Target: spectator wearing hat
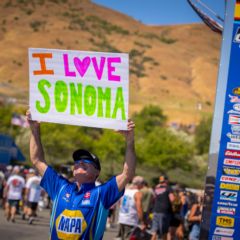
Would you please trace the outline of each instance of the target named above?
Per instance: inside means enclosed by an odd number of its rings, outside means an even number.
[[[72,183],[58,174],[46,163],[40,135],[40,123],[32,121],[29,110],[26,115],[31,129],[30,148],[30,158],[33,164],[42,177],[41,185],[50,196],[53,202],[53,207],[50,225],[50,239],[102,239],[106,224],[106,220],[108,215],[108,210],[114,203],[118,201],[123,194],[125,186],[133,177],[135,173],[135,165],[136,159],[134,145],[134,123],[128,120],[128,130],[124,131],[119,131],[126,137],[126,147],[125,162],[122,173],[113,177],[105,183],[95,187],[95,181],[99,175],[101,170],[100,162],[97,156],[87,150],[79,149],[73,153],[74,167],[72,171],[76,182]]]
[[[169,227],[172,214],[172,203],[174,200],[174,195],[172,190],[168,184],[168,180],[167,176],[163,175],[159,177],[159,184],[155,187],[154,191],[155,197],[155,201],[153,209],[153,215],[152,228],[151,230],[153,234],[152,236],[152,240],[156,240],[157,238],[157,234],[159,233],[161,239],[167,239],[167,235]]]
[[[29,171],[29,175],[28,179],[26,183],[25,190],[25,198],[27,205],[27,212],[26,212],[28,220],[29,220],[29,224],[32,224],[35,219],[37,209],[39,200],[40,200],[41,190],[40,184],[41,178],[42,177],[37,176],[36,172],[34,169],[30,168]]]
[[[24,178],[21,176],[20,175],[20,170],[19,166],[15,166],[13,169],[12,174],[8,179],[6,185],[6,191],[7,199],[8,203],[6,207],[6,211],[5,214],[8,221],[10,220],[13,222],[15,222],[15,218],[16,212],[19,206],[19,203],[22,198],[23,190],[24,190],[25,182]]]
[[[139,225],[139,224],[141,224],[143,229],[145,227],[143,215],[142,200],[142,192],[140,191],[143,187],[144,182],[144,178],[140,176],[135,176],[132,182],[132,183],[129,188],[127,188],[125,192],[121,201],[119,212],[119,217],[118,221],[120,224],[120,232],[119,230],[120,236],[117,236],[123,239],[128,239],[133,229]]]

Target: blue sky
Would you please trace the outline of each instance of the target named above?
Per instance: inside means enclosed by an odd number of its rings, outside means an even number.
[[[187,2],[187,0],[91,0],[100,5],[116,10],[132,17],[146,24],[157,25],[182,24],[201,22],[201,20],[192,9]],[[202,3],[207,4],[210,8],[216,12],[222,17],[224,17],[224,9],[225,5],[224,0],[201,0]]]

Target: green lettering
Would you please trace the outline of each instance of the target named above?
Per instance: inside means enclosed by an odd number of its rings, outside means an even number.
[[[68,103],[68,91],[67,84],[63,81],[57,81],[55,84],[54,97],[55,95],[55,106],[57,111],[60,112],[64,112],[66,110]]]
[[[106,102],[106,107],[105,116],[106,118],[110,118],[111,116],[110,117],[111,103],[111,88],[106,88],[104,93],[103,90],[101,87],[98,87],[98,114],[97,112],[98,117],[102,117],[104,116],[103,111],[103,102]]]
[[[94,87],[90,85],[86,86],[84,94],[84,109],[85,113],[87,116],[91,116],[95,113],[96,107],[96,91]]]
[[[82,114],[82,84],[77,84],[77,85],[78,88],[76,90],[75,85],[74,83],[70,83],[70,97],[71,95],[70,104],[70,114],[73,115],[75,114],[76,107],[77,108],[77,112],[78,114]]]
[[[51,83],[48,81],[44,79],[41,79],[38,83],[38,89],[42,95],[44,99],[45,103],[45,104],[46,105],[42,106],[40,101],[36,101],[36,110],[37,108],[38,112],[46,114],[44,113],[46,113],[50,110],[50,106],[51,104],[49,95],[46,89],[46,87],[49,88],[51,87]]]
[[[122,120],[126,120],[125,111],[124,104],[124,100],[122,87],[118,87],[117,90],[116,95],[115,104],[112,116],[113,119],[116,119],[117,115],[117,113],[118,109],[122,111],[121,112]]]

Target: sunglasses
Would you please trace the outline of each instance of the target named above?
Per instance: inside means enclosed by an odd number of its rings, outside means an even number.
[[[92,164],[96,169],[97,167],[97,166],[93,161],[85,159],[80,159],[82,160],[77,160],[73,163],[76,164],[77,165],[78,164],[83,163]]]

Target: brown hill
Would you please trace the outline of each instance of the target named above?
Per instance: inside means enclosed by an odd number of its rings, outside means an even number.
[[[0,47],[1,51],[0,66],[0,97],[10,100],[16,99],[18,103],[28,104],[28,48],[33,47],[97,51],[126,52],[130,54],[130,112],[139,111],[144,105],[155,104],[160,106],[171,121],[186,123],[198,122],[201,116],[212,111],[214,102],[221,38],[220,36],[212,32],[202,24],[170,26],[147,26],[127,16],[92,3],[88,0],[1,0],[0,5]]]

